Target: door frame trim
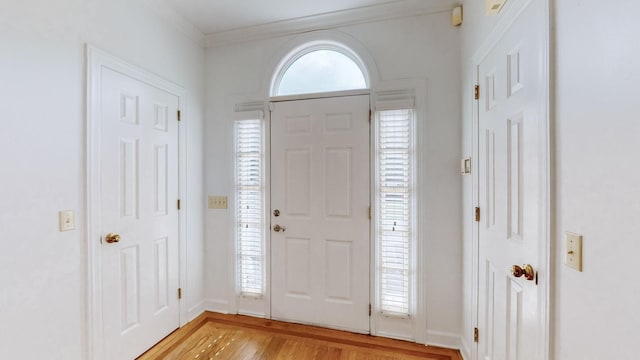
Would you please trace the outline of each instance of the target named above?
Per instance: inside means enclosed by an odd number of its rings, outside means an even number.
[[[172,94],[178,97],[178,108],[181,112],[181,124],[178,128],[178,193],[181,200],[186,200],[186,133],[184,123],[188,117],[186,113],[186,91],[181,87],[159,76],[116,57],[88,43],[86,49],[87,72],[86,95],[86,214],[86,283],[85,303],[86,321],[85,354],[87,359],[96,360],[104,359],[102,303],[102,268],[100,252],[101,243],[100,220],[101,212],[100,189],[101,182],[100,159],[100,122],[101,69],[107,68],[115,71]],[[183,326],[188,320],[188,302],[186,249],[186,222],[187,214],[186,205],[178,212],[179,240],[178,268],[179,276],[179,284],[185,295],[179,302],[179,327]]]
[[[296,95],[276,96],[269,98],[268,102],[272,103],[290,101],[307,100],[328,98],[341,97],[355,96],[364,95],[370,95],[372,91],[368,88],[364,89],[352,90],[316,93],[300,94]]]
[[[543,237],[538,251],[540,262],[538,267],[539,281],[539,307],[542,329],[540,336],[543,344],[542,359],[550,359],[550,334],[551,289],[552,275],[550,263],[551,225],[551,203],[552,197],[551,168],[552,160],[551,156],[550,93],[550,0],[540,0],[544,10],[544,19],[540,19],[544,32],[543,37],[544,41],[542,57],[543,97],[541,127],[541,133],[544,137],[541,141],[541,182],[543,197],[541,205],[543,212],[541,216],[541,233]],[[482,44],[473,55],[470,64],[473,84],[480,84],[479,71],[480,64],[497,44],[525,10],[537,1],[531,0],[526,0],[519,2],[508,2],[502,12],[501,18]],[[471,328],[477,327],[479,320],[479,277],[480,273],[479,262],[479,222],[472,222],[472,272],[471,276],[472,282],[471,317],[473,322]],[[472,92],[469,91],[470,96],[466,97],[472,104],[472,158],[477,162],[479,155],[479,101],[473,99]],[[479,172],[474,170],[472,174],[472,204],[470,208],[462,211],[471,211],[474,207],[479,206]],[[478,360],[478,343],[471,342],[471,360]],[[473,334],[462,334],[463,346],[466,341]]]

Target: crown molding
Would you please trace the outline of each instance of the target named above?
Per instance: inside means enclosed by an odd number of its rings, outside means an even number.
[[[303,17],[259,25],[211,33],[204,36],[204,47],[209,48],[223,46],[243,42],[277,37],[324,29],[330,29],[345,26],[405,17],[425,15],[452,11],[452,0],[405,0],[386,4],[363,7]]]
[[[165,0],[147,0],[149,7],[161,18],[178,31],[194,42],[203,47],[206,45],[205,40],[205,36],[199,29],[171,7]]]

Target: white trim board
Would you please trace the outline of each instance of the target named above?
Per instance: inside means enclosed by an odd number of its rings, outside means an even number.
[[[229,301],[223,300],[212,299],[208,299],[204,301],[204,311],[214,312],[224,314],[237,314],[237,310],[236,312],[235,309],[230,309],[230,305]]]
[[[460,336],[460,345],[459,350],[463,359],[466,360],[472,360],[470,348],[464,336]]]
[[[452,6],[450,0],[433,0],[429,1],[419,0],[405,0],[385,4],[356,8],[297,18],[275,22],[253,26],[211,33],[204,36],[205,48],[223,46],[245,41],[259,40],[317,30],[334,28],[338,27],[405,17],[425,15],[451,11]]]
[[[427,330],[427,338],[426,345],[458,350],[461,349],[461,338],[458,334],[431,330]]]
[[[108,68],[175,95],[179,98],[178,108],[181,112],[183,124],[188,118],[185,110],[186,93],[183,88],[157,75],[132,65],[93,46],[87,45],[86,51],[87,61],[87,99],[86,167],[87,253],[87,267],[86,310],[87,316],[86,359],[101,359],[104,353],[103,344],[102,289],[101,279],[100,232],[100,183],[101,179],[100,166],[100,128],[98,122],[100,118],[100,110],[101,68]],[[186,243],[187,235],[186,228],[187,210],[185,206],[178,214],[179,218],[179,283],[185,295],[180,302],[179,326],[183,326],[190,320],[188,307],[187,270]],[[186,199],[186,130],[182,124],[179,128],[179,168],[178,179],[180,199]]]

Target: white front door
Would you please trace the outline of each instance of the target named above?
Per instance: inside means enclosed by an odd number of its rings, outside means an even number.
[[[271,297],[272,317],[276,319],[313,324],[365,333],[369,333],[369,300],[370,234],[369,211],[370,202],[369,119],[369,95],[280,102],[274,104],[271,120]],[[283,227],[281,231],[272,230],[276,226]],[[273,215],[277,209],[280,216]]]
[[[178,198],[178,130],[177,113],[179,100],[177,96],[105,67],[101,72],[100,111],[100,161],[101,185],[100,193],[101,209],[100,227],[102,235],[101,255],[102,295],[105,359],[113,360],[133,359],[179,327],[178,272],[178,216],[176,202]],[[108,239],[108,233],[119,234],[119,242],[110,242],[118,239]]]
[[[544,9],[541,1],[532,1],[479,64],[478,71],[480,94],[478,105],[479,183],[478,200],[480,209],[478,261],[478,327],[479,331],[478,360],[531,360],[544,358],[544,317],[546,301],[538,281],[545,281],[545,272],[539,280],[537,270],[546,268],[544,253],[547,194],[546,128],[544,58]],[[528,263],[535,272],[530,278],[513,271],[513,264],[525,269]]]

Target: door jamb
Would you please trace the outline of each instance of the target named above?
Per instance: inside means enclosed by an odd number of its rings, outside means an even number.
[[[87,120],[86,129],[86,226],[86,288],[85,299],[86,323],[85,354],[87,359],[102,360],[104,353],[103,343],[102,290],[102,269],[100,248],[101,230],[100,186],[101,182],[100,163],[100,116],[101,72],[102,68],[108,68],[165,91],[178,97],[178,108],[181,112],[181,121],[178,127],[178,194],[183,204],[182,209],[178,212],[179,240],[178,268],[179,276],[179,284],[185,295],[179,302],[179,327],[188,322],[188,302],[189,292],[187,288],[186,222],[187,210],[184,204],[186,200],[186,130],[183,123],[188,119],[186,112],[186,91],[181,87],[157,75],[129,63],[87,43],[86,48],[87,74],[86,93]]]
[[[550,297],[551,283],[550,245],[551,241],[551,163],[550,141],[551,137],[550,116],[550,0],[541,0],[544,11],[544,19],[540,19],[545,32],[543,36],[544,40],[542,59],[544,111],[540,112],[542,125],[541,133],[544,137],[541,142],[542,150],[541,162],[543,163],[541,181],[543,187],[542,212],[541,219],[543,223],[541,227],[543,239],[539,249],[540,263],[538,270],[540,281],[539,309],[542,328],[541,338],[543,343],[542,358],[546,360],[550,359],[550,323],[551,301]],[[502,11],[503,15],[494,28],[474,54],[471,61],[471,71],[473,84],[480,84],[479,71],[479,65],[524,11],[536,1],[527,0],[522,2],[509,2]],[[472,320],[472,328],[478,326],[479,320],[479,277],[480,273],[479,262],[479,223],[474,221],[472,225]],[[479,165],[479,108],[481,104],[470,96],[472,103],[472,159],[476,159],[476,170]],[[472,205],[468,212],[479,204],[479,172],[474,170],[472,174]],[[471,350],[471,360],[478,360],[478,343],[472,343]],[[464,339],[473,334],[463,334]]]

